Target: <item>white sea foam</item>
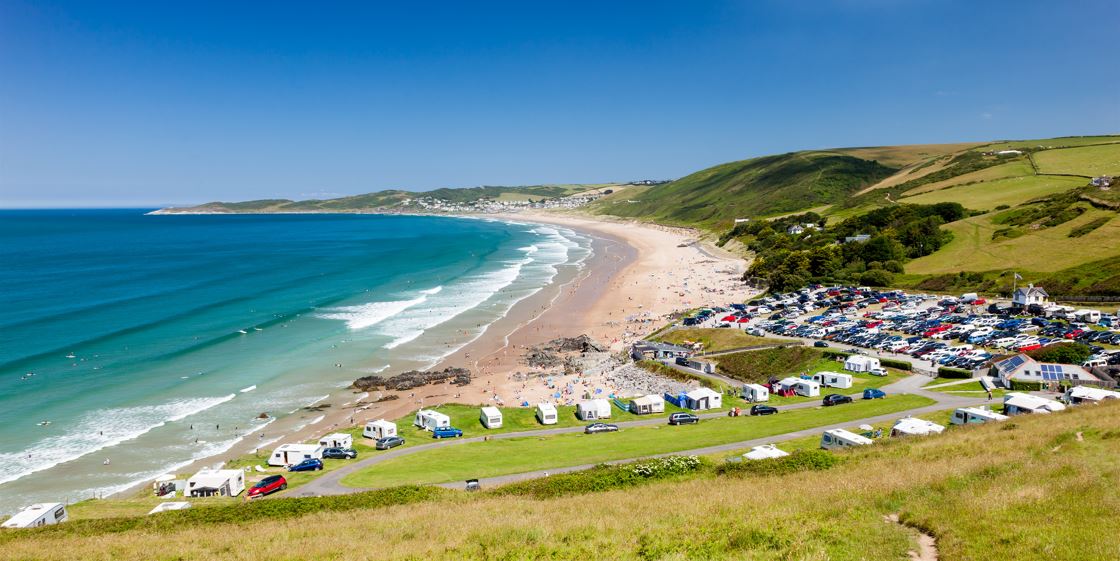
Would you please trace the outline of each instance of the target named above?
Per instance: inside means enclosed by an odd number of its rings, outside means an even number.
[[[250,392],[256,389],[257,387],[256,385],[252,385],[247,387],[240,390],[240,393],[245,393]]]
[[[170,422],[178,421],[226,402],[234,398],[235,394],[220,397],[180,399],[163,404],[99,410],[88,413],[71,425],[69,430],[62,434],[40,439],[21,451],[13,453],[0,453],[0,462],[5,468],[0,474],[0,484],[16,480],[28,475],[99,451],[139,437]]]
[[[438,294],[442,291],[443,286],[437,286],[432,288],[419,291],[420,296],[404,300],[373,302],[363,304],[326,309],[316,317],[345,321],[349,329],[354,330],[365,329],[377,325],[386,320],[395,316],[412,307],[423,303],[431,296]]]

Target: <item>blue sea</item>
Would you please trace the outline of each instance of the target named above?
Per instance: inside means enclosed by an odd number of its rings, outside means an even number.
[[[229,449],[242,439],[268,434],[268,424],[297,414],[363,375],[429,367],[472,340],[519,301],[548,285],[565,268],[578,267],[591,252],[589,238],[561,228],[501,221],[444,217],[357,215],[151,215],[131,210],[0,211],[0,512],[11,512],[30,502],[74,500],[113,493]]]

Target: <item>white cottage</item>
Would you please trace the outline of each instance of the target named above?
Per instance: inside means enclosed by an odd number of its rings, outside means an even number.
[[[579,420],[587,421],[609,419],[612,413],[610,402],[606,399],[599,398],[599,399],[584,400],[577,403],[576,415]]]
[[[501,428],[503,423],[503,416],[501,411],[497,407],[489,406],[480,408],[480,422],[486,429],[494,429]]]
[[[414,420],[414,425],[425,430],[432,430],[436,428],[451,427],[449,416],[432,410],[427,410],[421,409],[416,412]]]
[[[1049,295],[1042,287],[1036,287],[1031,283],[1026,287],[1021,287],[1016,290],[1013,295],[1013,307],[1025,308],[1031,305],[1045,306]]]
[[[383,419],[367,422],[363,430],[363,436],[367,438],[378,439],[396,436],[398,435],[397,425],[393,422],[387,421]]]
[[[552,425],[558,423],[558,416],[556,408],[554,404],[543,402],[537,404],[535,417],[543,425]]]
[[[228,496],[233,497],[238,495],[245,490],[245,481],[244,472],[240,470],[203,469],[187,480],[186,496],[193,497]]]

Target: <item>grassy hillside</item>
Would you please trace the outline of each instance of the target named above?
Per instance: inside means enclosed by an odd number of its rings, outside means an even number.
[[[672,182],[652,187],[627,199],[607,202],[599,207],[599,212],[626,217],[634,217],[668,223],[711,226],[729,223],[735,218],[754,217],[787,213],[842,201],[852,194],[893,174],[898,170],[873,161],[834,152],[810,151],[763,157],[720,165],[697,172]]]
[[[918,534],[943,560],[1032,559],[1097,561],[1116,559],[1120,538],[1108,530],[1120,509],[1120,476],[1114,459],[1120,454],[1120,404],[1104,404],[1057,414],[1020,417],[1004,423],[950,429],[943,435],[922,438],[884,439],[871,446],[843,453],[802,452],[780,460],[727,464],[721,457],[642,463],[642,471],[624,465],[522,483],[472,494],[437,489],[408,487],[336,497],[272,500],[218,508],[189,510],[148,517],[79,521],[37,530],[0,532],[0,548],[9,559],[70,559],[78,552],[87,559],[387,559],[758,559],[905,559],[920,548]],[[814,446],[808,441],[790,443],[790,449]]]

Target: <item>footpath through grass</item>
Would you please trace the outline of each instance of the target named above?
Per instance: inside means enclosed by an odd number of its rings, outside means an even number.
[[[603,462],[694,449],[781,434],[808,428],[907,410],[931,404],[932,400],[914,395],[897,395],[882,400],[862,401],[837,407],[796,410],[765,417],[731,417],[707,420],[696,425],[675,427],[664,425],[625,428],[617,433],[590,435],[579,433],[543,436],[533,436],[449,446],[391,459],[345,477],[341,484],[352,487],[386,487],[405,484],[438,483]]]

